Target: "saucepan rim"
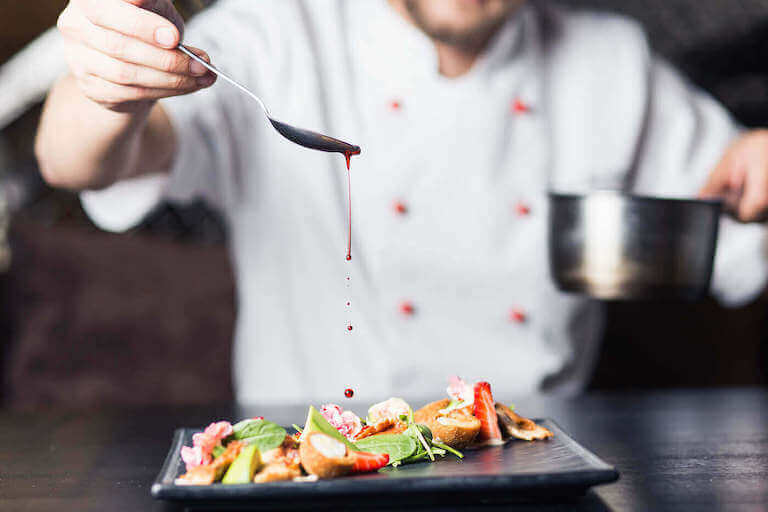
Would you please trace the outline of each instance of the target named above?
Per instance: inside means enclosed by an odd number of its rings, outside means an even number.
[[[652,196],[632,193],[618,190],[606,189],[599,189],[583,193],[561,192],[553,190],[548,191],[549,197],[553,199],[585,199],[591,196],[600,195],[614,195],[626,199],[639,202],[662,203],[687,204],[696,205],[705,205],[722,207],[724,200],[717,198],[683,198]]]

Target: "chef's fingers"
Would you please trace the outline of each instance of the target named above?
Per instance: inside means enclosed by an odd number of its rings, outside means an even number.
[[[163,71],[144,66],[121,61],[86,46],[81,45],[68,52],[70,62],[70,66],[75,74],[83,75],[87,74],[97,76],[115,84],[148,88],[153,89],[166,89],[184,93],[198,89],[212,84],[211,76],[194,76],[189,72],[189,68],[184,69],[185,73],[175,73]]]
[[[763,158],[762,160],[750,162],[750,170],[746,173],[743,194],[738,205],[738,218],[743,222],[756,222],[764,220],[768,217],[768,159]]]
[[[768,218],[768,130],[755,130],[744,135],[734,142],[709,178],[707,183],[699,194],[704,197],[721,197],[725,200],[726,206],[738,219],[744,222],[762,221]]]
[[[72,0],[59,19],[59,28],[64,36],[68,64],[84,95],[101,105],[114,111],[129,111],[136,102],[152,101],[166,97],[187,94],[212,85],[216,77],[176,49],[164,49],[123,32],[132,32],[118,25],[105,29],[111,16],[122,8],[129,8],[135,20],[126,24],[148,21],[146,16],[162,19],[165,24],[172,24],[163,17],[121,0]],[[160,10],[167,0],[146,0],[129,0],[132,2]],[[205,53],[195,49],[196,54],[209,61]]]
[[[59,20],[59,29],[65,39],[82,44],[119,60],[134,64],[150,67],[162,71],[181,74],[186,73],[196,76],[206,75],[207,70],[178,50],[164,49],[114,31],[97,26],[92,23],[76,9],[71,9],[62,14]],[[209,63],[210,59],[206,53],[195,48],[189,48]]]
[[[704,198],[714,198],[724,196],[729,190],[731,179],[731,159],[729,154],[726,154],[721,160],[716,167],[710,174],[705,185],[699,192],[699,197]]]
[[[207,71],[203,66],[188,57],[178,50],[164,49],[147,44],[141,41],[110,30],[90,24],[82,30],[82,42],[92,48],[119,60],[171,73],[187,73],[197,75],[204,75]],[[199,50],[193,49],[196,54],[210,63],[210,59],[206,53]]]
[[[174,6],[173,0],[122,0],[125,2],[155,13],[171,21],[178,30],[183,40],[184,26],[184,19]]]
[[[72,0],[72,4],[77,7],[90,22],[103,28],[115,31],[130,37],[138,39],[146,43],[168,49],[176,47],[181,41],[182,36],[183,24],[177,26],[173,21],[141,6],[153,7],[157,10],[161,10],[157,2],[167,2],[168,0],[98,0]],[[182,18],[176,14],[172,18],[180,20]],[[163,7],[166,12],[170,12],[167,7]]]
[[[196,87],[186,91],[130,86],[123,85],[114,83],[93,75],[76,76],[80,88],[87,97],[106,108],[119,111],[123,107],[137,102],[158,100],[164,98],[195,91]]]

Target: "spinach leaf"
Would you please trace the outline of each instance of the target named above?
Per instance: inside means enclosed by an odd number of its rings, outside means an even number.
[[[437,449],[442,449],[446,453],[450,453],[456,456],[457,458],[461,459],[465,456],[461,452],[449,446],[442,443],[437,442],[433,442],[433,446],[439,447]],[[433,451],[437,450],[434,447],[433,449]]]
[[[421,457],[424,453],[431,461],[435,461],[433,452],[432,454],[431,446],[432,436],[431,431],[427,426],[415,423],[411,423],[408,428],[403,433],[414,439],[418,446],[416,454],[412,457],[417,456]]]
[[[417,444],[412,437],[402,434],[380,434],[365,438],[355,443],[360,451],[372,453],[387,453],[390,457],[390,464],[407,458],[414,454],[417,449]]]
[[[286,435],[286,430],[273,422],[261,419],[247,419],[238,423],[233,426],[233,433],[231,437],[236,440],[240,440],[249,445],[254,444],[261,453],[278,447],[284,442]]]
[[[419,435],[415,432],[418,430],[427,442],[431,444],[433,439],[433,436],[431,430],[427,425],[415,423],[412,423],[406,430],[404,433],[409,435],[412,437],[416,437]]]
[[[428,460],[426,452],[422,450],[421,452],[418,452],[411,456],[403,460],[400,462],[404,465]]]

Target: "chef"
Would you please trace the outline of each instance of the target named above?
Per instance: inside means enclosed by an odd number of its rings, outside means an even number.
[[[233,357],[237,398],[243,402],[342,400],[346,388],[369,402],[395,394],[420,397],[440,393],[449,374],[486,379],[509,395],[539,392],[577,393],[584,388],[596,359],[604,321],[603,307],[595,301],[557,292],[548,274],[546,248],[547,189],[580,192],[596,187],[619,187],[636,193],[680,197],[742,194],[732,206],[741,222],[723,218],[712,292],[726,304],[739,305],[752,299],[763,289],[768,271],[763,226],[756,223],[768,209],[768,134],[742,131],[721,107],[653,53],[638,24],[614,15],[569,11],[541,1],[507,0],[221,0],[185,27],[169,0],[71,0],[59,19],[71,70],[51,91],[39,129],[37,152],[44,178],[53,185],[82,191],[82,204],[97,226],[119,232],[134,226],[161,201],[185,202],[201,198],[225,215],[238,285],[238,316]],[[174,49],[181,40],[259,95],[277,119],[338,137],[363,147],[351,166],[353,229],[351,262],[346,260],[347,176],[343,157],[300,148],[274,132],[255,102]]]

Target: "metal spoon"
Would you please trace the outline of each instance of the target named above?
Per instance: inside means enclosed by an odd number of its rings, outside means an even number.
[[[199,57],[183,45],[179,45],[178,49],[191,58],[202,65],[207,69],[233,85],[256,101],[259,105],[274,128],[285,138],[295,143],[308,148],[328,152],[336,152],[348,155],[355,155],[361,152],[360,147],[323,134],[300,128],[284,123],[272,117],[262,100],[247,88],[225,74],[215,67]]]

